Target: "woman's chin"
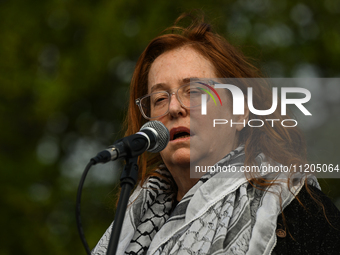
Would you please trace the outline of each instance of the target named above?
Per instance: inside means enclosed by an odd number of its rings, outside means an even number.
[[[170,158],[167,159],[167,160],[163,158],[164,161],[169,161],[169,164],[172,165],[179,167],[190,167],[190,148],[182,148],[178,149],[171,154]]]

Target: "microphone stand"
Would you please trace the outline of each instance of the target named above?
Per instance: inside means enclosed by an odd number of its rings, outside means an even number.
[[[134,156],[136,157],[126,158],[126,164],[123,170],[120,180],[121,191],[117,208],[112,229],[108,247],[106,255],[115,255],[116,253],[120,235],[128,202],[130,195],[131,191],[135,185],[137,181],[138,175],[138,166],[137,162],[138,156]]]

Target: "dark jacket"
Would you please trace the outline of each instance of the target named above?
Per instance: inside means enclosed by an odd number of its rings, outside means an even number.
[[[285,254],[326,254],[331,255],[336,254],[340,254],[340,212],[328,197],[317,188],[309,186],[313,193],[323,205],[324,209],[314,201],[308,193],[304,186],[297,196],[299,198],[304,207],[295,198],[284,210],[282,214],[278,218],[277,231],[276,229],[277,239],[277,243],[272,254],[278,255]],[[285,226],[283,218],[285,219],[286,224]]]

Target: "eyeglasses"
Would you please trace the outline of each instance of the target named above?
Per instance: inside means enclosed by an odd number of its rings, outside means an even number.
[[[201,95],[206,94],[209,89],[205,86],[199,83],[189,83],[191,84],[186,84],[178,88],[176,92],[160,91],[149,94],[135,100],[135,101],[139,108],[143,117],[150,120],[154,119],[159,118],[169,113],[169,108],[172,95],[176,95],[177,99],[184,108],[192,108],[197,107],[201,105]]]

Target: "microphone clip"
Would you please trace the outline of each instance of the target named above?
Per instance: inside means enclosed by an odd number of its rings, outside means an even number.
[[[119,158],[125,158],[125,159],[137,157],[147,150],[150,144],[149,139],[147,136],[141,133],[136,133],[136,134],[117,140],[112,147],[102,151],[90,160],[95,164],[100,163],[104,163],[115,160]]]

